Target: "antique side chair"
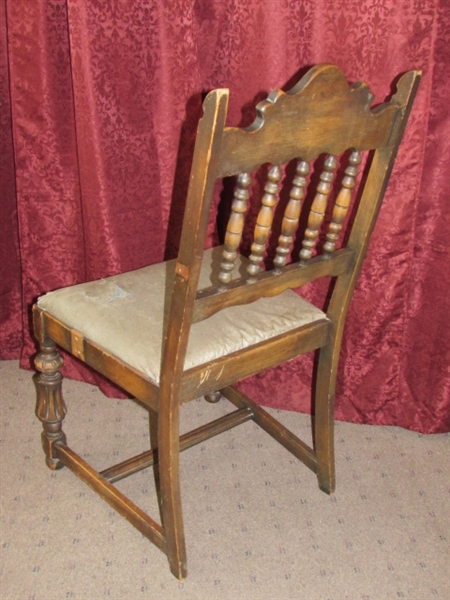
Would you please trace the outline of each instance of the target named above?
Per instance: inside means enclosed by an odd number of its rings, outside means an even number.
[[[179,473],[179,452],[251,419],[282,444],[317,475],[320,488],[328,494],[334,490],[333,407],[340,345],[346,315],[421,75],[411,70],[399,79],[392,100],[372,110],[373,97],[365,83],[348,84],[342,72],[331,64],[316,65],[288,92],[277,90],[256,107],[257,117],[248,129],[226,126],[229,90],[219,88],[207,94],[198,128],[178,258],[119,275],[50,292],[39,299],[34,308],[34,329],[41,348],[36,358],[37,416],[43,424],[42,440],[48,466],[54,470],[66,465],[167,555],[172,573],[180,579],[187,576],[187,569]],[[61,426],[67,410],[62,395],[61,357],[57,345],[116,383],[147,407],[151,416],[157,414],[157,447],[99,472],[71,449]],[[314,350],[319,350],[315,392],[314,444],[311,448],[243,393],[235,384],[240,380]],[[114,483],[157,462],[161,517],[150,517],[119,490]],[[179,406],[203,395],[213,401],[220,394],[237,407],[232,413],[179,437]],[[223,245],[206,250],[206,233],[217,179],[233,176],[237,179]],[[248,204],[261,170],[266,174],[248,255],[240,252]],[[302,285],[326,276],[335,282],[326,308],[313,306],[297,292]],[[281,205],[283,212],[273,245],[274,216]],[[321,163],[320,176],[311,177],[312,165]],[[285,203],[279,201],[282,186],[289,185]],[[342,237],[344,220],[352,231]],[[341,164],[344,170],[342,178],[335,177]],[[351,203],[352,219],[346,218]]]

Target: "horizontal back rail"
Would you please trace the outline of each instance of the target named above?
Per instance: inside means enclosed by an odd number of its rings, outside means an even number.
[[[283,271],[277,273],[273,270],[261,272],[254,281],[249,282],[241,279],[232,281],[227,288],[222,290],[216,287],[207,288],[198,291],[194,309],[193,322],[197,322],[209,317],[220,310],[236,304],[247,304],[265,296],[268,297],[277,295],[288,289],[298,288],[311,281],[327,276],[334,277],[348,271],[352,266],[355,252],[350,248],[345,248],[337,251],[331,257],[319,256],[312,259],[306,264],[293,263],[285,267]]]

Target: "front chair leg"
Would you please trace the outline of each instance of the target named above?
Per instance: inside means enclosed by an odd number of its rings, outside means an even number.
[[[64,466],[57,457],[55,447],[56,442],[66,443],[65,435],[62,429],[62,423],[67,411],[62,394],[62,376],[59,371],[63,364],[63,359],[56,349],[55,343],[47,338],[40,344],[40,351],[35,359],[35,365],[39,373],[35,378],[37,394],[36,415],[43,424],[42,443],[46,458],[46,463],[50,469],[55,470]]]

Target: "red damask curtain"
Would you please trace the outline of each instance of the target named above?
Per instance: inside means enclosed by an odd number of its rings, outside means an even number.
[[[332,2],[324,0],[111,0],[0,0],[1,96],[1,289],[0,358],[21,358],[21,365],[29,369],[35,349],[30,326],[30,308],[35,298],[48,290],[136,268],[175,254],[193,137],[204,91],[214,87],[231,88],[231,124],[248,124],[254,117],[247,107],[273,88],[288,85],[303,67],[319,62],[335,62],[351,80],[368,80],[377,102],[384,101],[397,74],[410,69],[423,69],[422,83],[351,308],[344,337],[337,392],[337,418],[349,421],[399,425],[423,432],[450,430],[449,362],[449,301],[450,141],[448,99],[450,95],[450,3],[446,0],[351,0]],[[307,412],[311,401],[308,388],[312,359],[300,359],[248,381],[244,385],[261,404]],[[76,361],[66,357],[65,375],[100,384],[109,394],[115,391]]]

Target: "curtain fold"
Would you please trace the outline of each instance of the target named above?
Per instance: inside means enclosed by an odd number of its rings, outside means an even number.
[[[0,359],[21,358],[21,365],[29,368],[36,349],[31,333],[30,308],[35,298],[48,290],[136,268],[176,255],[196,125],[201,112],[202,93],[214,87],[230,87],[230,123],[237,126],[252,122],[254,102],[276,87],[289,87],[306,67],[319,62],[335,62],[351,80],[363,79],[369,83],[378,103],[385,99],[397,74],[410,69],[423,69],[422,82],[347,320],[337,387],[336,416],[347,421],[397,425],[428,433],[450,430],[449,311],[450,141],[448,99],[450,91],[450,3],[446,0],[377,0],[328,3],[324,0],[240,0],[142,1],[1,0],[0,80],[2,139],[0,170],[2,177]],[[261,404],[308,412],[312,401],[309,386],[313,357],[304,357],[241,384]],[[118,391],[74,359],[66,356],[64,374],[100,385],[104,392],[118,396]]]

